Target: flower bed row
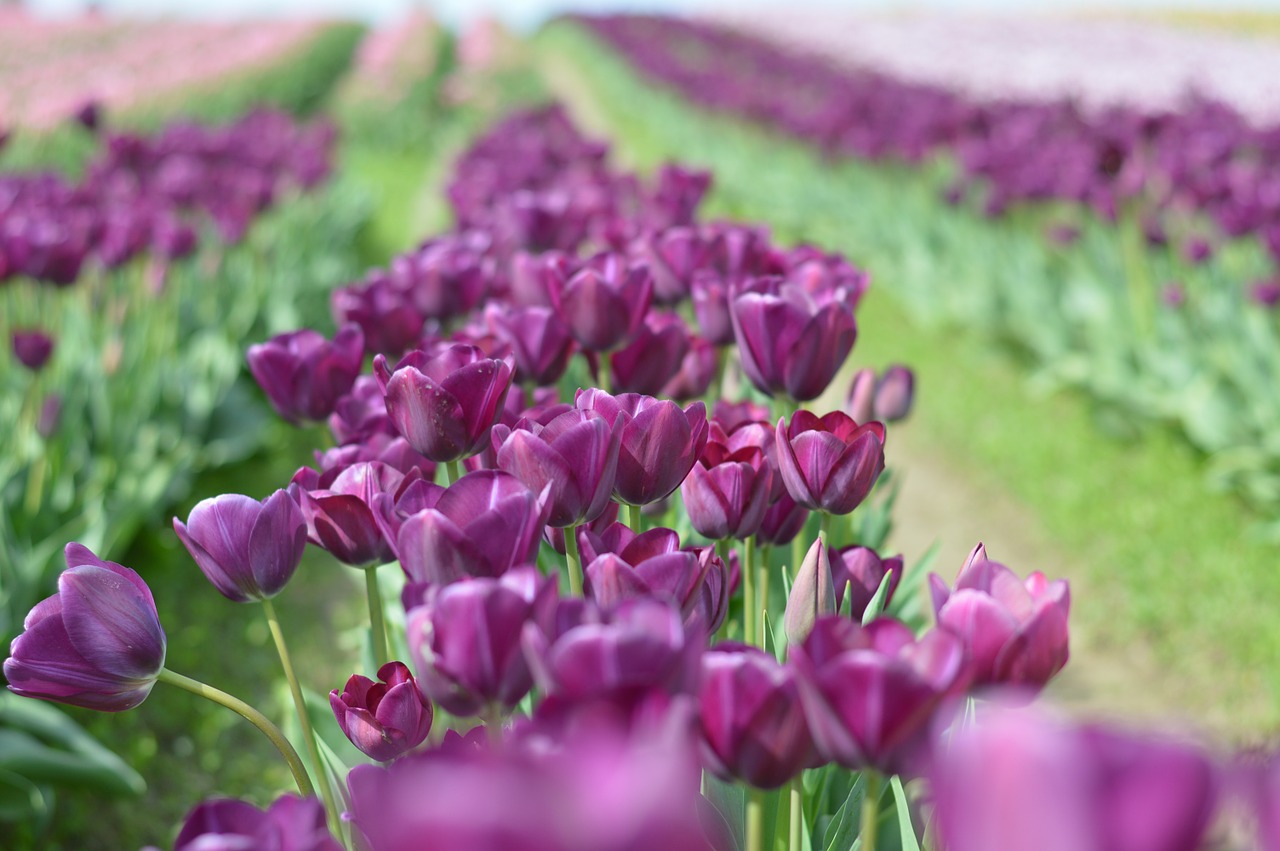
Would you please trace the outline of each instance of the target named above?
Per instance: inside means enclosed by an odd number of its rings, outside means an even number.
[[[584,21],[639,68],[693,100],[817,144],[833,156],[855,156],[868,164],[841,169],[851,179],[838,190],[865,203],[840,202],[833,188],[818,202],[839,209],[851,243],[876,254],[881,271],[917,315],[996,333],[1032,355],[1041,382],[1082,387],[1106,405],[1111,425],[1128,431],[1150,419],[1173,423],[1210,458],[1211,477],[1273,513],[1280,496],[1280,455],[1270,436],[1280,414],[1269,391],[1280,367],[1268,239],[1273,215],[1267,193],[1272,131],[1252,126],[1224,105],[1203,101],[1182,112],[1150,114],[1119,107],[1094,117],[1064,102],[979,104],[944,90],[843,69],[713,25],[666,19],[609,18]],[[815,218],[814,208],[788,210],[784,202],[779,215]]]
[[[1277,762],[1227,766],[1186,740],[1071,724],[1036,710],[1001,709],[991,690],[1012,687],[1027,702],[1067,661],[1067,586],[1036,573],[1024,580],[974,547],[953,585],[925,570],[879,554],[885,523],[885,424],[836,411],[820,416],[800,406],[822,395],[852,348],[866,275],[843,258],[806,245],[782,248],[762,228],[697,220],[709,175],[669,165],[652,184],[607,167],[604,153],[552,108],[512,115],[464,155],[448,192],[460,225],[335,295],[336,337],[298,330],[249,349],[250,366],[279,413],[292,421],[326,420],[337,444],[266,499],[228,493],[205,500],[173,527],[203,574],[230,601],[263,603],[298,710],[305,762],[268,719],[226,694],[165,668],[165,636],[141,575],[71,543],[57,595],[34,609],[4,668],[13,691],[102,710],[132,709],[161,681],[233,706],[277,742],[304,796],[282,795],[267,808],[221,798],[193,810],[174,847],[240,842],[329,849],[484,848],[920,848],[920,834],[953,851],[1019,851],[1049,835],[1064,848],[1175,849],[1197,846],[1230,788],[1273,829]],[[314,729],[271,602],[290,582],[307,541],[365,573],[370,618],[366,670],[329,694],[334,719]],[[899,372],[852,387],[854,409],[901,417],[911,395]],[[388,607],[381,585],[393,560],[402,591]]]

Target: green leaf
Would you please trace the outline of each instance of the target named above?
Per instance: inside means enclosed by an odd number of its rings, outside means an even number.
[[[899,777],[895,775],[890,778],[890,783],[895,800],[902,851],[920,851],[920,845],[916,836],[910,813],[910,805]]]
[[[73,784],[116,796],[139,796],[146,790],[146,781],[118,756],[100,743],[63,712],[49,704],[0,692],[0,739],[8,744],[0,749],[0,768],[22,775],[30,780]]]
[[[862,624],[868,624],[876,618],[884,611],[885,601],[893,576],[893,570],[887,570],[866,608],[862,617]]]
[[[35,822],[38,832],[43,832],[48,823],[51,805],[44,792],[35,784],[23,776],[0,769],[0,823]]]
[[[735,843],[735,847],[739,849],[745,847],[745,821],[746,799],[744,786],[734,783],[726,783],[708,772],[703,772],[705,796],[724,818],[729,827]]]
[[[846,851],[854,846],[854,842],[860,830],[862,801],[866,791],[865,777],[860,774],[857,780],[849,790],[848,794],[825,831],[822,844],[825,851]]]

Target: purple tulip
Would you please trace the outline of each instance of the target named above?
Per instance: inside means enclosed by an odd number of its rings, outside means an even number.
[[[874,370],[865,368],[857,371],[852,379],[846,401],[846,411],[852,419],[860,423],[868,422],[876,419],[874,406],[877,382]]]
[[[527,694],[534,683],[522,647],[523,630],[545,631],[551,628],[557,597],[554,579],[543,577],[531,566],[512,569],[499,578],[469,578],[446,585],[432,585],[427,588],[421,605],[412,607],[408,614],[408,641],[423,692],[447,711],[455,716],[468,716],[496,709],[509,711]]]
[[[789,544],[804,528],[809,516],[809,510],[798,504],[789,494],[784,492],[764,513],[757,537],[759,543],[773,546]]]
[[[696,230],[688,227],[673,227],[640,242],[638,255],[646,261],[653,277],[655,302],[667,305],[678,304],[690,294],[692,277],[706,260],[707,247]]]
[[[2,669],[10,690],[17,694],[103,711],[122,711],[139,705],[147,696],[164,666],[166,643],[151,592],[137,573],[116,563],[103,561],[81,544],[71,543],[64,549],[67,567],[58,578],[58,593],[37,604],[24,619],[24,632],[13,640]]]
[[[803,644],[789,646],[790,659],[798,671],[807,721],[821,757],[854,770],[871,767],[887,775],[913,768],[927,738],[931,718],[948,696],[961,684],[965,664],[963,643],[949,633],[933,629],[918,640],[906,626],[891,619],[877,619],[864,627],[844,617],[821,617]]]
[[[552,251],[537,255],[518,250],[512,257],[510,268],[510,300],[517,307],[552,307],[551,291],[560,289],[576,269],[576,261],[562,252]]]
[[[496,460],[498,468],[516,477],[534,494],[549,488],[547,502],[549,513],[547,524],[553,527],[562,527],[592,522],[599,517],[610,500],[616,475],[622,429],[613,427],[604,417],[594,411],[571,409],[553,418],[544,425],[525,419],[513,429],[500,425],[494,427],[493,440],[498,446]]]
[[[84,128],[92,132],[99,128],[101,121],[101,111],[98,102],[92,98],[82,102],[73,113],[74,120]]]
[[[707,439],[706,407],[698,401],[683,410],[673,402],[635,394],[623,394],[615,397],[594,388],[577,393],[575,405],[579,410],[596,410],[615,428],[622,428],[621,443],[614,494],[622,502],[633,505],[647,505],[666,498],[680,485],[701,454]]]
[[[1210,759],[1199,748],[1176,740],[1135,735],[1098,727],[1070,725],[1041,710],[991,707],[979,717],[978,725],[961,728],[940,752],[933,776],[940,833],[951,851],[1024,851],[1030,847],[1047,851],[1193,851],[1202,847],[1217,804],[1219,781]]]
[[[584,569],[585,589],[588,596],[607,610],[627,599],[656,597],[666,599],[678,607],[688,621],[695,616],[703,618],[702,626],[709,634],[719,628],[727,608],[728,582],[727,568],[711,547],[681,550],[677,533],[669,529],[655,528],[636,535],[626,526],[617,523],[611,530],[631,537],[608,542],[617,550],[601,552],[598,546],[603,543],[601,538],[590,539],[584,553],[591,556]]]
[[[725,780],[738,779],[756,788],[773,789],[785,784],[803,769],[816,765],[816,752],[804,715],[795,671],[758,648],[731,642],[721,642],[702,655],[699,700],[704,766]]]
[[[412,303],[409,293],[397,285],[382,270],[375,270],[360,284],[334,290],[330,300],[332,314],[336,323],[342,325],[353,323],[359,326],[363,332],[365,349],[371,355],[382,354],[396,358],[414,346],[424,327],[424,318]]]
[[[744,372],[756,387],[769,395],[784,394],[797,401],[813,400],[823,393],[852,349],[856,336],[856,327],[851,306],[828,293],[817,298],[798,283],[786,282],[764,292],[750,291],[737,296],[732,302],[731,317]]]
[[[1049,582],[1042,573],[1034,572],[1024,582],[1005,566],[988,560],[980,543],[967,560],[952,591],[935,573],[929,579],[938,626],[962,639],[968,651],[971,680],[976,686],[1001,684],[1039,690],[1064,667],[1069,657],[1068,644],[1069,587],[1064,580]]]
[[[11,342],[13,354],[21,364],[31,371],[38,371],[43,368],[50,358],[54,349],[54,340],[46,333],[38,329],[15,329],[12,334]]]
[[[689,348],[682,360],[678,371],[661,389],[657,395],[683,402],[691,401],[705,396],[716,378],[719,368],[719,356],[715,346],[701,337],[693,336],[689,338]]]
[[[815,297],[827,293],[834,294],[838,300],[854,309],[870,285],[870,277],[865,271],[857,269],[839,254],[828,254],[812,246],[803,245],[792,249],[787,258],[787,280],[798,284]]]
[[[895,422],[906,418],[911,411],[914,394],[914,373],[906,366],[896,364],[887,368],[876,383],[873,406],[873,419],[883,422]]]
[[[323,806],[318,799],[287,794],[277,798],[265,812],[247,802],[234,799],[211,799],[199,804],[188,816],[175,842],[174,851],[296,851],[341,851],[342,846],[329,832]]]
[[[618,392],[658,395],[667,383],[676,376],[690,347],[689,333],[682,319],[677,314],[649,313],[629,344],[609,356],[612,385]]]
[[[787,490],[797,504],[809,509],[840,515],[850,513],[867,497],[884,467],[884,427],[879,421],[860,425],[843,412],[836,411],[819,418],[805,409],[793,414],[790,425],[784,429],[785,420],[780,419],[776,428],[778,464]]]
[[[307,329],[276,336],[267,342],[249,347],[247,357],[251,372],[277,413],[295,425],[303,420],[321,421],[332,413],[339,398],[350,391],[363,366],[364,340],[358,325],[350,324],[341,328],[331,343],[317,332]]]
[[[434,497],[434,503],[405,520],[398,533],[397,548],[402,567],[413,581],[443,584],[470,576],[499,577],[513,567],[533,561],[544,526],[550,486],[538,494],[533,493],[515,477],[501,471],[480,471],[467,474]]]
[[[363,753],[376,761],[385,762],[401,756],[421,744],[429,733],[433,716],[432,705],[420,692],[416,681],[407,666],[394,660],[382,666],[377,673],[379,683],[360,675],[352,675],[341,692],[335,689],[330,694],[330,706],[343,733]]]
[[[375,358],[375,372],[383,386],[388,414],[396,428],[415,450],[436,463],[452,462],[475,454],[485,447],[491,428],[500,414],[513,377],[513,361],[489,358],[477,347],[461,344],[443,347],[434,357],[422,352],[410,353],[392,372],[382,357]]]
[[[552,289],[550,294],[554,307],[582,348],[592,352],[607,352],[624,344],[636,334],[645,318],[652,298],[653,280],[644,266],[629,266],[622,256],[607,254],[597,256],[567,281],[562,288]]]
[[[564,373],[575,350],[575,343],[568,329],[550,307],[534,306],[504,310],[491,304],[484,315],[496,336],[509,346],[515,367],[515,381],[520,384],[553,385]]]
[[[1280,303],[1280,280],[1272,279],[1257,281],[1250,285],[1248,295],[1251,301],[1260,306],[1270,309]]]
[[[830,557],[835,588],[837,609],[842,607],[845,593],[849,595],[849,616],[859,622],[886,575],[891,574],[883,605],[888,606],[901,580],[904,567],[902,555],[883,559],[872,549],[859,546],[849,546],[838,550],[830,548]]]
[[[1230,781],[1236,796],[1252,815],[1256,827],[1258,846],[1263,851],[1275,851],[1280,848],[1280,756],[1274,753],[1262,754],[1247,754],[1236,759],[1230,767]]]
[[[784,626],[789,645],[800,645],[809,635],[818,619],[836,614],[839,603],[828,548],[820,537],[814,541],[805,557],[797,569],[795,580],[785,607]]]
[[[317,473],[309,468],[303,468],[295,475],[290,490],[300,506],[307,524],[308,540],[326,550],[343,564],[359,567],[377,566],[396,559],[396,551],[385,535],[375,514],[384,495],[398,495],[416,479],[416,475],[408,477],[380,462],[360,462],[342,470],[327,488],[320,487]]]
[[[726,346],[734,342],[734,331],[730,314],[731,288],[715,271],[703,269],[695,272],[692,278],[692,300],[695,317],[702,335],[715,346]]]
[[[307,540],[307,524],[302,510],[285,490],[278,490],[262,502],[237,494],[228,494],[201,501],[192,509],[186,525],[174,517],[174,530],[201,570],[218,591],[232,601],[245,602],[273,597],[282,590],[300,563]]]
[[[758,445],[747,444],[735,449],[731,447],[730,438],[714,423],[710,429],[712,436],[706,444],[698,463],[693,466],[681,486],[681,495],[693,528],[710,540],[746,539],[758,531],[773,494],[775,475],[765,449]]]
[[[466,313],[476,306],[484,296],[492,277],[492,261],[485,257],[490,247],[488,236],[476,230],[442,236],[428,241],[415,251],[395,257],[388,271],[391,280],[408,294],[417,312],[424,317],[443,321]]]

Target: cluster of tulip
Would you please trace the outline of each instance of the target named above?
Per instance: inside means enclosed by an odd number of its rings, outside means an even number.
[[[252,218],[266,210],[289,187],[313,188],[329,174],[334,130],[328,123],[305,125],[282,113],[259,109],[222,128],[177,121],[156,135],[110,134],[103,138],[99,155],[90,163],[84,177],[74,182],[50,173],[0,175],[0,284],[20,275],[62,287],[75,282],[91,258],[106,269],[115,269],[147,250],[166,261],[190,255],[196,248],[198,225],[207,217],[223,241],[233,244],[243,238]],[[99,116],[95,104],[87,104],[76,118],[87,127],[98,128]]]
[[[165,668],[165,639],[150,592],[137,573],[70,544],[58,594],[34,608],[3,669],[16,693],[112,711],[136,707],[159,680],[231,705],[272,737],[294,770],[303,799],[286,794],[264,811],[242,801],[211,800],[192,811],[176,848],[415,849],[576,849],[829,847],[875,849],[887,824],[901,848],[918,847],[920,804],[910,802],[903,780],[930,779],[940,833],[953,851],[1024,851],[1026,837],[999,818],[1009,805],[1072,825],[1077,848],[1191,849],[1214,814],[1220,779],[1206,756],[1191,746],[1058,723],[1051,752],[1025,746],[1040,719],[1008,721],[985,703],[958,720],[951,710],[968,695],[1003,686],[1034,696],[1068,661],[1067,585],[1035,573],[1023,580],[975,547],[952,587],[936,575],[929,580],[936,625],[917,631],[905,616],[903,564],[849,538],[848,518],[868,497],[884,469],[885,425],[856,417],[905,415],[912,389],[904,369],[855,377],[848,412],[818,415],[795,406],[823,394],[854,344],[853,311],[868,279],[846,261],[808,247],[780,249],[758,228],[696,222],[695,211],[710,176],[668,167],[653,190],[604,166],[604,147],[584,140],[557,108],[512,116],[463,156],[450,191],[461,225],[333,299],[344,326],[332,341],[305,329],[250,348],[249,365],[278,412],[295,422],[327,419],[337,445],[264,501],[231,493],[202,501],[175,530],[201,570],[229,600],[263,603],[295,700],[322,804],[304,763],[275,726],[249,705]],[[345,765],[315,736],[271,601],[291,579],[308,540],[366,575],[375,679],[356,674],[329,696],[336,723],[370,764]],[[785,616],[770,618],[770,547],[801,540],[810,512],[819,534],[783,574]],[[404,630],[390,629],[377,574],[391,560],[403,567]],[[596,382],[657,390],[569,389],[591,369]],[[1270,768],[1252,772],[1254,791],[1280,789]],[[672,345],[683,355],[655,365]]]

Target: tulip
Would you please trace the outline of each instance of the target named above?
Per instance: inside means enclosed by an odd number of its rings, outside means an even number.
[[[628,266],[621,256],[605,254],[594,258],[568,280],[562,288],[552,288],[550,295],[554,307],[582,348],[592,352],[607,352],[624,344],[636,334],[645,318],[652,298],[653,286],[652,278],[644,266]]]
[[[564,373],[575,350],[574,341],[568,329],[550,307],[536,306],[504,310],[491,304],[485,314],[486,320],[498,338],[509,346],[515,367],[515,379],[517,383],[543,386],[555,384]]]
[[[97,100],[90,99],[82,102],[73,113],[74,120],[87,130],[94,132],[99,128],[101,121],[101,111]]]
[[[470,576],[499,577],[513,567],[533,561],[545,523],[550,484],[539,494],[532,493],[515,477],[501,471],[479,471],[466,474],[436,497],[431,505],[405,520],[398,533],[397,548],[402,567],[411,580],[444,584]]]
[[[334,290],[330,300],[331,310],[335,323],[342,325],[353,322],[363,331],[365,350],[372,355],[381,354],[396,357],[412,347],[422,332],[425,319],[412,303],[408,292],[394,282],[382,270],[373,270],[363,283]]]
[[[498,468],[516,477],[534,494],[548,488],[548,526],[562,527],[591,522],[600,516],[609,502],[616,474],[622,429],[615,428],[602,416],[594,411],[571,409],[553,418],[544,425],[525,419],[513,430],[501,425],[495,426],[492,439],[498,446],[496,460]]]
[[[940,753],[933,774],[939,829],[947,848],[957,851],[1024,851],[1029,848],[1057,851],[1191,851],[1202,848],[1217,803],[1219,782],[1210,759],[1197,747],[1172,739],[1138,735],[1100,727],[1074,726],[1039,710],[991,707],[974,726],[962,727]]]
[[[910,413],[914,395],[914,373],[907,367],[895,364],[887,369],[876,384],[873,407],[874,411],[874,419],[884,422],[894,422],[904,419]]]
[[[539,631],[550,630],[557,598],[554,580],[540,576],[534,567],[520,567],[498,578],[470,578],[448,584],[428,586],[420,605],[412,607],[408,614],[408,641],[423,691],[453,716],[466,716],[513,708],[532,687],[531,671],[522,651],[522,631],[527,628]]]
[[[597,410],[613,427],[622,429],[621,443],[614,494],[620,501],[635,506],[647,505],[666,498],[680,485],[701,454],[707,439],[706,409],[702,402],[696,402],[683,410],[673,402],[635,394],[624,394],[614,397],[595,388],[577,393],[575,405],[579,410]]]
[[[249,346],[247,357],[250,370],[277,413],[293,424],[303,420],[320,421],[331,414],[339,398],[350,391],[361,370],[364,354],[363,336],[358,326],[351,324],[342,327],[331,343],[317,332],[307,329],[276,336],[266,343]]]
[[[787,280],[798,284],[811,294],[817,296],[823,293],[834,293],[839,300],[851,308],[855,307],[870,285],[870,278],[867,273],[852,266],[845,258],[838,254],[827,254],[812,246],[803,245],[792,249],[787,259],[788,269]]]
[[[408,294],[416,310],[421,316],[443,321],[469,312],[483,298],[492,277],[491,261],[485,256],[490,247],[488,236],[476,230],[442,236],[428,241],[415,251],[394,258],[389,269],[390,279]]]
[[[851,382],[846,401],[846,412],[857,422],[868,422],[875,419],[874,401],[877,383],[874,369],[864,368],[856,372]]]
[[[368,440],[375,434],[399,436],[387,413],[382,389],[375,376],[366,374],[358,377],[349,392],[338,399],[334,407],[334,412],[328,419],[328,426],[338,445],[358,443]]]
[[[523,251],[516,251],[512,258],[510,266],[510,298],[515,307],[552,307],[551,293],[553,289],[560,289],[575,270],[575,260],[562,252],[550,251],[536,256]]]
[[[884,774],[896,774],[914,766],[927,736],[930,722],[945,698],[963,684],[964,650],[962,643],[950,633],[933,629],[918,640],[906,626],[891,619],[877,619],[864,627],[842,617],[820,617],[803,643],[789,646],[790,658],[799,675],[806,719],[821,757],[855,771],[870,767]]]
[[[37,604],[24,619],[24,632],[14,639],[2,669],[10,690],[17,694],[103,711],[122,711],[139,705],[149,694],[165,663],[166,641],[151,592],[137,573],[116,563],[103,561],[81,544],[70,543],[65,550],[67,569],[58,577],[58,593]]]
[[[726,434],[733,434],[742,426],[749,423],[761,423],[768,424],[770,413],[769,407],[748,400],[738,403],[731,403],[724,400],[716,400],[714,407],[714,420]]]
[[[616,391],[652,395],[660,393],[665,385],[676,376],[691,346],[688,331],[679,315],[650,313],[630,343],[610,356],[613,387]]]
[[[757,788],[770,789],[779,787],[816,762],[816,753],[803,711],[795,671],[758,648],[731,642],[721,642],[702,655],[699,695],[703,761],[708,769],[725,780],[738,779]]]
[[[692,300],[695,317],[702,335],[711,343],[717,346],[726,346],[734,342],[734,333],[730,310],[730,286],[714,271],[707,269],[696,270],[692,277]]]
[[[784,545],[789,543],[805,528],[809,515],[809,511],[795,502],[788,493],[784,493],[765,511],[757,537],[758,543],[766,545]]]
[[[418,477],[408,477],[380,462],[361,462],[344,469],[327,488],[320,488],[316,472],[305,467],[296,474],[289,489],[299,503],[306,521],[309,541],[327,551],[343,564],[359,567],[377,566],[397,559],[395,550],[382,531],[375,514],[383,494],[399,494]]]
[[[820,418],[804,409],[794,414],[789,427],[784,428],[785,420],[780,419],[776,428],[778,464],[787,490],[798,505],[838,516],[850,513],[865,499],[884,467],[884,427],[878,421],[859,426],[849,415],[837,411]]]
[[[849,616],[859,622],[886,575],[890,577],[884,600],[886,608],[901,580],[904,565],[903,558],[899,556],[883,559],[870,547],[850,546],[839,550],[829,549],[835,587],[837,608],[842,607],[845,593],[849,595]]]
[[[192,509],[186,525],[174,517],[174,530],[201,570],[218,591],[232,601],[245,602],[273,597],[285,586],[300,563],[307,540],[307,524],[301,508],[285,490],[278,490],[262,502],[237,494],[228,494],[201,501]]]
[[[456,344],[445,347],[432,358],[421,351],[409,355],[392,371],[381,356],[375,358],[375,373],[383,387],[388,414],[397,429],[417,452],[437,463],[453,462],[479,452],[488,440],[490,429],[500,414],[513,377],[512,359],[498,360],[486,357],[480,349],[470,345]]]
[[[730,447],[730,438],[714,425],[710,428],[714,439],[709,439],[697,464],[693,466],[681,485],[681,494],[693,528],[711,540],[744,539],[758,532],[771,499],[775,477],[764,448],[757,445],[746,445],[734,451]]]
[[[401,756],[419,745],[427,738],[432,722],[433,708],[419,690],[415,679],[404,663],[393,661],[382,666],[377,673],[378,683],[359,675],[352,675],[341,692],[335,689],[330,694],[330,706],[343,733],[364,754],[377,761],[386,762]]]
[[[851,307],[838,299],[816,298],[796,283],[782,283],[765,292],[747,292],[737,296],[731,305],[731,318],[744,372],[756,387],[770,396],[784,394],[797,401],[813,400],[823,393],[852,349],[856,336],[856,327]]]
[[[329,832],[323,805],[315,798],[302,798],[290,794],[279,797],[264,811],[247,802],[234,799],[211,799],[200,804],[189,814],[175,842],[174,851],[237,851],[241,849],[275,849],[279,851],[341,851],[342,846]]]
[[[54,347],[54,340],[46,333],[37,329],[16,329],[12,334],[11,342],[13,354],[22,365],[33,372],[41,370],[51,357]]]
[[[676,605],[688,620],[694,616],[718,618],[714,621],[703,620],[702,625],[710,633],[720,627],[727,604],[719,599],[728,595],[727,568],[711,547],[680,551],[678,536],[672,529],[654,528],[636,536],[617,551],[595,554],[584,570],[587,595],[608,610],[623,601],[640,597],[662,597]]]
[[[812,545],[798,569],[785,609],[784,626],[789,645],[801,644],[809,635],[818,619],[835,614],[838,606],[838,598],[833,579],[833,573],[827,547],[820,536]]]
[[[641,242],[638,255],[646,260],[653,277],[654,287],[654,300],[664,305],[676,305],[689,295],[693,276],[706,260],[706,246],[696,230],[688,227],[672,227]]]
[[[1069,656],[1068,643],[1069,587],[1064,580],[1049,582],[1041,572],[1032,573],[1024,583],[1006,566],[986,559],[985,549],[978,545],[960,572],[953,591],[934,573],[929,578],[937,624],[962,639],[969,653],[970,673],[974,686],[1002,684],[1038,690],[1065,666]]]
[[[719,367],[719,356],[715,347],[708,341],[700,337],[689,337],[689,349],[682,360],[678,371],[661,389],[657,395],[683,402],[689,401],[705,396],[716,378]]]

